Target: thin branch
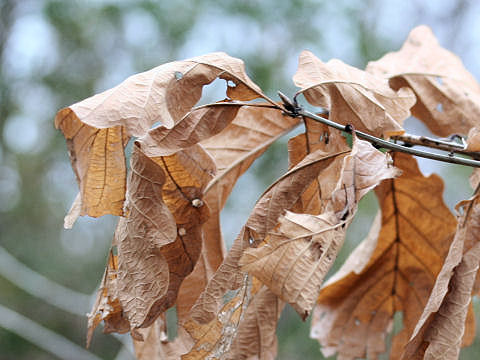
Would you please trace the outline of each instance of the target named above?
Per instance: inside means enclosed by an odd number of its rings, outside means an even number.
[[[449,163],[453,163],[473,167],[480,167],[480,161],[457,157],[452,153],[445,155],[423,151],[400,145],[384,140],[363,132],[354,129],[350,126],[345,126],[319,116],[301,108],[297,108],[296,111],[289,114],[292,116],[303,116],[322,123],[338,130],[349,132],[353,132],[360,138],[366,140],[379,147],[395,151],[407,153],[416,156],[430,159]]]
[[[463,154],[471,157],[476,160],[480,160],[480,152],[474,152],[466,150],[466,145],[464,142],[461,144],[457,142],[453,141],[447,141],[443,139],[439,139],[422,136],[415,135],[411,134],[405,134],[401,135],[397,135],[390,137],[394,142],[398,141],[402,141],[405,146],[411,146],[415,145],[428,147],[450,152],[455,153]]]

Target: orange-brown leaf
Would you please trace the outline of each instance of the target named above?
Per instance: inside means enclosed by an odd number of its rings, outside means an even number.
[[[202,293],[192,309],[192,318],[201,323],[208,322],[215,318],[220,305],[220,301],[228,289],[236,289],[240,286],[243,276],[238,262],[244,250],[256,241],[261,242],[278,221],[279,216],[286,210],[292,207],[306,188],[318,175],[324,169],[337,158],[346,156],[347,152],[337,152],[329,155],[319,150],[309,155],[296,166],[289,171],[267,190],[257,203],[245,225],[235,240],[233,245],[227,256]]]
[[[480,86],[472,75],[466,70],[461,61],[456,55],[441,47],[428,26],[420,26],[412,30],[400,51],[386,54],[380,59],[367,65],[367,71],[378,76],[383,76],[390,79],[390,84],[394,90],[408,85],[415,93],[417,101],[411,110],[413,115],[424,122],[432,132],[440,136],[447,136],[454,133],[467,134],[470,128],[479,124],[480,112]]]
[[[196,141],[196,137],[209,136],[208,131],[218,132],[232,120],[239,105],[212,107],[197,110],[186,116],[201,97],[203,86],[208,84],[218,77],[233,82],[235,86],[227,86],[227,96],[233,100],[249,100],[261,97],[272,103],[248,77],[245,72],[243,62],[224,53],[213,53],[186,60],[168,63],[142,73],[130,77],[116,87],[60,110],[56,115],[55,124],[63,133],[66,138],[72,164],[79,184],[82,201],[81,215],[88,215],[96,217],[106,214],[122,215],[126,180],[126,170],[123,150],[130,136],[143,137],[156,122],[161,122],[164,134],[184,117],[185,121],[163,142],[164,146],[192,144]],[[219,117],[220,113],[227,116],[215,127],[204,126],[206,122]],[[197,134],[183,141],[178,138],[178,131]],[[201,134],[203,130],[208,129],[207,133]],[[200,118],[201,124],[194,120]]]
[[[211,215],[203,227],[203,250],[194,270],[182,283],[177,301],[177,315],[180,320],[186,318],[191,308],[213,274],[222,263],[225,251],[220,226],[220,213],[237,180],[268,147],[277,139],[290,131],[299,124],[300,119],[283,115],[280,111],[264,106],[250,106],[241,108],[232,123],[220,133],[202,142],[205,149],[214,159],[217,166],[217,174],[211,181],[205,191],[204,199],[211,211]]]
[[[269,287],[271,291],[283,300],[291,304],[303,319],[308,316],[316,301],[321,284],[343,244],[346,228],[356,211],[358,202],[367,192],[383,180],[398,175],[398,170],[388,164],[386,155],[375,149],[370,143],[354,138],[353,150],[344,158],[335,160],[343,165],[337,173],[328,172],[333,177],[321,179],[335,184],[333,191],[325,198],[326,210],[318,216],[288,212],[282,216],[274,230],[269,233],[261,247],[246,249],[240,261],[243,270],[253,275]],[[339,167],[332,163],[333,168]]]
[[[350,150],[347,144],[345,137],[341,135],[341,132],[316,121],[304,117],[306,132],[290,139],[288,143],[289,163],[289,169],[297,164],[308,154],[317,150],[321,150],[327,152]],[[317,179],[311,183],[309,187],[304,191],[297,203],[293,206],[292,211],[299,213],[306,213],[316,215],[320,214],[324,209],[336,185],[335,179],[337,174],[341,171],[342,162],[335,162],[336,166],[330,166],[326,169],[322,171]]]
[[[442,268],[426,305],[403,355],[404,359],[417,358],[451,360],[458,358],[466,328],[474,329],[474,318],[468,318],[468,313],[471,309],[471,300],[480,261],[480,203],[478,195],[473,199],[462,203],[465,212],[459,221],[456,234]]]
[[[166,179],[163,169],[144,154],[136,144],[133,150],[131,161],[131,172],[128,183],[127,218],[121,218],[116,231],[116,241],[118,248],[119,267],[118,272],[118,296],[124,311],[133,328],[141,326],[149,313],[154,302],[165,295],[169,284],[168,267],[167,261],[161,252],[161,248],[175,241],[177,234],[177,229],[174,218],[163,200],[163,189]]]
[[[345,359],[353,359],[359,357],[377,358],[378,354],[385,351],[385,337],[396,311],[403,311],[403,328],[393,339],[391,358],[398,359],[413,330],[416,322],[422,312],[448,249],[449,241],[456,225],[456,220],[442,201],[443,183],[436,174],[425,178],[420,172],[415,161],[410,156],[399,153],[394,155],[394,164],[404,172],[398,179],[384,181],[377,189],[377,193],[382,211],[382,226],[377,238],[375,232],[367,238],[367,243],[359,248],[363,255],[373,253],[367,263],[358,264],[359,253],[354,251],[339,272],[330,279],[321,290],[312,322],[311,336],[319,340],[326,356],[336,352]]]
[[[277,340],[276,333],[278,320],[284,307],[285,303],[281,300],[265,286],[262,286],[258,292],[254,296],[244,313],[229,352],[226,356],[227,359],[249,359],[253,357],[259,359],[272,360],[276,358],[277,350]]]
[[[95,329],[103,320],[105,325],[104,330],[105,333],[114,332],[124,333],[130,331],[130,324],[123,314],[122,308],[116,294],[117,288],[116,288],[118,264],[118,259],[110,250],[107,264],[103,278],[98,290],[96,299],[91,311],[87,316],[88,320],[87,340],[86,343],[88,348],[89,346]]]
[[[183,325],[184,330],[188,333],[194,343],[192,347],[188,353],[182,356],[182,360],[198,360],[207,358],[214,359],[223,359],[229,350],[234,339],[237,333],[238,328],[248,307],[252,300],[258,293],[262,286],[257,279],[250,280],[246,275],[243,280],[243,285],[236,295],[222,307],[217,317],[212,318],[210,321],[201,323],[191,319]]]
[[[404,133],[400,123],[410,115],[409,109],[415,102],[415,97],[411,89],[401,89],[395,93],[388,85],[388,81],[355,68],[335,59],[325,63],[308,51],[304,51],[300,54],[298,71],[293,78],[295,84],[302,89],[300,91],[312,105],[327,108],[330,112],[330,120],[344,124],[348,123],[354,125],[356,129],[379,136],[389,136]]]

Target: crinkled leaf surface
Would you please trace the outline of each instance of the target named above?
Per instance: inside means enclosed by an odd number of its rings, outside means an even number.
[[[89,347],[95,328],[104,320],[104,333],[115,332],[124,333],[130,331],[130,325],[128,321],[123,315],[122,307],[117,297],[116,290],[116,286],[118,266],[118,259],[110,249],[107,265],[97,295],[95,302],[90,313],[87,315],[88,319],[87,342],[86,340],[87,347]]]
[[[385,154],[378,151],[369,142],[354,139],[353,150],[345,158],[336,160],[342,163],[340,171],[333,175],[333,179],[324,179],[336,184],[334,191],[330,193],[325,212],[319,215],[288,213],[281,217],[278,224],[265,239],[263,246],[246,250],[240,261],[243,270],[256,277],[271,289],[271,291],[283,300],[291,304],[303,319],[308,316],[316,301],[322,281],[333,263],[344,241],[347,224],[356,211],[358,201],[371,189],[377,185],[384,179],[390,178],[398,174],[397,169],[389,165]]]
[[[209,155],[204,151],[200,145],[196,145],[190,148],[180,151],[170,156],[151,158],[165,172],[166,180],[163,189],[163,199],[168,208],[173,215],[177,229],[176,237],[174,241],[161,247],[158,252],[165,258],[168,265],[168,272],[161,275],[164,278],[168,277],[168,287],[164,296],[156,299],[141,327],[149,326],[156,318],[160,314],[175,304],[181,283],[193,270],[200,255],[202,244],[202,224],[209,218],[209,210],[202,198],[203,190],[215,175],[215,164]]]
[[[350,150],[345,137],[341,135],[341,132],[328,126],[310,119],[304,118],[306,131],[290,139],[288,143],[289,161],[289,169],[297,164],[308,154],[317,150],[321,150],[327,152]],[[341,170],[342,162],[338,161],[322,171],[319,175],[302,194],[297,203],[293,206],[292,211],[299,213],[304,213],[317,215],[323,212],[334,189],[337,185],[337,175]]]
[[[336,158],[345,156],[348,152],[339,152],[328,154],[321,151],[317,151],[309,155],[296,166],[289,171],[267,190],[257,203],[244,227],[234,242],[231,249],[222,264],[209,282],[205,290],[200,296],[192,309],[192,318],[201,323],[208,322],[215,318],[220,306],[220,302],[227,289],[239,289],[243,276],[238,263],[243,251],[256,241],[261,243],[270,230],[277,224],[279,216],[287,209],[293,206],[303,192],[322,170],[332,163]]]
[[[327,108],[330,112],[330,120],[343,124],[352,124],[358,130],[384,137],[404,133],[401,124],[410,114],[409,109],[415,102],[415,96],[410,89],[402,89],[395,91],[390,88],[387,80],[380,77],[376,77],[368,73],[348,65],[336,59],[324,63],[308,51],[303,51],[300,56],[298,69],[293,78],[295,84],[302,89],[300,91],[311,105]]]
[[[190,309],[208,282],[223,260],[225,250],[222,235],[220,229],[220,213],[237,180],[268,147],[276,140],[290,131],[299,124],[299,119],[283,115],[279,110],[265,106],[268,104],[258,104],[259,106],[242,107],[238,112],[233,122],[220,133],[200,143],[214,159],[217,167],[217,173],[205,190],[204,201],[208,204],[211,215],[203,226],[203,245],[202,252],[194,270],[184,281],[181,286],[177,302],[177,313],[180,320],[186,318]]]
[[[278,320],[284,307],[285,303],[278,298],[268,287],[262,286],[258,292],[256,293],[248,306],[238,327],[231,348],[226,357],[228,359],[247,359],[254,357],[261,359],[275,359],[277,352],[277,341],[276,332]]]
[[[474,317],[467,317],[468,313],[472,311],[471,304],[472,294],[480,262],[480,200],[478,196],[460,204],[464,210],[464,215],[460,218],[455,237],[426,305],[403,355],[404,359],[417,358],[451,360],[458,359],[462,342],[462,337],[465,344],[465,331],[470,339],[469,332],[474,332]]]
[[[390,79],[390,84],[394,90],[408,85],[415,93],[417,101],[412,110],[412,115],[423,121],[432,132],[440,136],[446,136],[457,133],[466,135],[471,127],[479,125],[480,113],[480,87],[476,80],[465,68],[462,62],[456,55],[441,47],[430,29],[426,26],[419,26],[412,30],[400,51],[386,54],[380,59],[367,65],[367,71],[378,76],[383,76]]]
[[[160,155],[168,155],[172,153],[171,146],[193,145],[198,138],[209,136],[225,127],[233,118],[240,105],[208,106],[188,114],[201,97],[202,88],[218,77],[234,83],[227,87],[227,96],[233,100],[250,100],[261,97],[272,103],[246,75],[243,62],[224,53],[213,53],[186,60],[168,63],[145,72],[130,77],[118,86],[60,110],[56,115],[55,124],[63,133],[67,140],[71,161],[79,184],[82,201],[81,214],[97,217],[106,214],[122,215],[126,178],[125,158],[123,150],[130,136],[142,137],[157,121],[164,125],[153,132],[162,139],[164,150]],[[182,119],[177,129],[168,131]],[[190,137],[178,137],[190,133]],[[143,150],[148,153],[149,147]]]
[[[182,326],[193,340],[194,344],[189,352],[182,356],[182,360],[198,360],[207,358],[214,359],[225,359],[224,355],[228,352],[235,337],[237,330],[245,312],[252,299],[259,291],[261,287],[261,283],[255,279],[251,280],[248,276],[244,276],[243,283],[240,289],[235,296],[222,307],[217,316],[207,322],[199,323],[192,318]]]
[[[339,271],[325,284],[320,293],[312,322],[311,336],[319,341],[326,357],[337,352],[342,359],[352,359],[360,357],[376,359],[379,354],[385,351],[385,337],[394,315],[398,310],[403,312],[403,329],[393,338],[391,358],[396,359],[400,357],[404,346],[407,342],[423,309],[440,270],[456,225],[455,219],[443,202],[443,182],[437,175],[425,177],[420,173],[415,160],[408,155],[397,153],[394,156],[394,165],[402,170],[403,174],[396,179],[384,181],[376,190],[382,212],[381,229],[366,239],[367,244],[362,245],[359,251],[353,253]],[[367,264],[358,261],[359,254],[372,254]]]
[[[177,236],[177,230],[174,218],[163,200],[163,189],[166,179],[164,170],[142,152],[137,144],[133,150],[131,161],[131,172],[129,178],[126,210],[128,218],[120,218],[116,233],[116,241],[118,248],[119,267],[118,272],[118,296],[124,311],[131,324],[132,328],[138,327],[143,324],[154,302],[166,294],[169,282],[167,261],[160,251],[162,247],[174,242]]]

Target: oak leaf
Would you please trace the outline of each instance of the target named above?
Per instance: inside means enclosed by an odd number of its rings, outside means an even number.
[[[202,125],[221,115],[225,116],[216,128],[201,125],[200,129],[207,129],[211,132],[219,131],[230,122],[241,105],[224,105],[201,108],[189,113],[201,96],[203,86],[208,84],[218,77],[228,81],[227,96],[232,100],[250,100],[260,97],[265,99],[276,106],[246,75],[242,61],[222,53],[213,53],[186,60],[168,63],[142,73],[130,77],[116,87],[60,110],[55,117],[55,126],[61,130],[66,138],[72,164],[80,189],[82,203],[81,214],[97,217],[106,214],[122,215],[126,180],[126,171],[124,149],[130,136],[143,137],[156,122],[162,122],[162,128],[153,132],[168,133],[181,119],[186,118],[178,127],[184,131],[196,133],[188,127],[197,128],[195,119],[202,118]],[[182,142],[178,137],[178,131],[173,130],[173,134],[163,142],[169,144]],[[195,136],[187,141],[191,146],[196,140]],[[203,134],[204,137],[213,135]],[[148,153],[148,147],[144,151]]]
[[[430,29],[426,26],[419,26],[412,30],[404,44],[399,51],[386,54],[381,59],[369,63],[366,70],[374,75],[388,78],[393,89],[408,87],[414,91],[418,101],[411,109],[412,115],[423,121],[432,132],[440,136],[446,136],[457,133],[466,135],[472,126],[478,126],[478,120],[480,116],[480,86],[472,75],[466,70],[461,61],[456,55],[441,47]]]
[[[104,333],[116,332],[123,333],[130,331],[130,325],[128,321],[123,315],[122,308],[117,296],[116,290],[116,286],[118,266],[118,259],[116,255],[114,255],[111,248],[109,254],[107,264],[96,298],[91,311],[87,316],[88,318],[86,346],[89,347],[90,345],[94,330],[104,320]]]
[[[268,147],[279,138],[289,132],[300,123],[300,119],[284,115],[276,109],[268,107],[264,104],[256,104],[260,106],[241,107],[234,120],[220,133],[201,142],[202,147],[214,158],[217,169],[215,177],[210,181],[205,190],[203,199],[208,205],[211,213],[209,219],[202,225],[203,241],[202,252],[194,270],[182,283],[176,305],[179,321],[186,318],[191,308],[206,285],[223,260],[225,252],[223,239],[220,228],[220,213],[237,180]]]
[[[219,309],[221,299],[228,289],[235,290],[242,286],[243,274],[238,263],[243,251],[255,243],[260,243],[271,229],[277,224],[279,216],[286,210],[293,206],[303,192],[322,170],[329,166],[336,158],[343,157],[349,152],[345,151],[328,154],[319,150],[309,155],[303,160],[279,179],[264,193],[255,206],[245,225],[235,240],[227,256],[209,282],[192,309],[192,318],[201,323],[205,323],[214,319]]]
[[[436,175],[425,177],[421,174],[414,159],[401,153],[394,153],[394,165],[403,171],[402,176],[392,180],[385,180],[376,190],[382,212],[381,229],[373,229],[371,233],[349,257],[340,270],[323,287],[317,302],[312,322],[311,337],[315,338],[322,344],[322,352],[327,356],[337,352],[342,359],[353,359],[357,357],[367,357],[375,360],[379,354],[385,351],[385,337],[394,315],[398,311],[403,311],[403,329],[393,338],[391,358],[398,359],[427,300],[448,249],[449,241],[456,225],[456,220],[442,201],[443,181]],[[358,259],[365,258],[368,253],[372,255],[368,260],[359,263]]]
[[[339,131],[321,123],[304,117],[305,129],[305,133],[300,134],[290,139],[288,143],[289,163],[289,168],[291,168],[300,162],[306,155],[317,150],[321,150],[327,152],[350,150],[345,137]],[[299,213],[304,213],[317,215],[323,212],[336,185],[336,175],[341,171],[342,162],[336,162],[336,166],[331,165],[320,173],[317,179],[313,181],[307,189],[302,194],[296,204],[292,207],[292,211]]]
[[[280,298],[292,305],[304,320],[309,314],[314,305],[324,278],[334,261],[344,241],[346,228],[356,211],[359,200],[370,190],[384,180],[398,175],[398,170],[389,165],[386,155],[375,149],[370,143],[354,138],[352,151],[345,158],[335,160],[342,164],[340,170],[330,179],[324,179],[335,184],[333,191],[323,200],[327,202],[324,213],[319,215],[299,214],[288,212],[280,218],[274,230],[269,232],[262,245],[257,248],[247,249],[240,260],[243,270],[256,277],[266,285]],[[331,166],[338,168],[334,162]]]
[[[276,331],[279,318],[285,305],[265,284],[253,297],[245,311],[241,322],[237,329],[236,335],[229,351],[226,356],[227,359],[248,359],[252,358],[265,359],[275,359],[277,352],[277,342]]]
[[[251,302],[253,297],[258,293],[262,286],[260,282],[254,278],[252,279],[248,276],[244,276],[242,284],[236,295],[222,307],[217,316],[206,322],[200,323],[193,319],[189,320],[182,325],[185,330],[193,340],[194,343],[189,352],[181,356],[182,360],[198,360],[207,358],[214,359],[223,359],[225,354],[229,351],[245,312]]]
[[[302,89],[298,92],[303,94],[310,104],[328,109],[330,113],[330,120],[343,124],[352,124],[358,130],[382,137],[386,137],[404,133],[401,124],[410,114],[409,109],[415,102],[415,97],[412,91],[407,88],[394,91],[389,87],[387,80],[380,77],[376,77],[368,73],[348,65],[336,59],[324,63],[308,51],[304,51],[300,54],[298,71],[293,78],[294,84]]]
[[[162,247],[174,242],[177,236],[177,229],[174,218],[163,200],[163,188],[167,178],[162,168],[144,154],[138,145],[134,145],[131,160],[131,172],[129,177],[126,209],[128,218],[120,218],[115,235],[115,241],[118,247],[118,257],[119,263],[117,285],[118,296],[124,312],[132,328],[141,327],[156,300],[166,294],[169,282],[168,272],[169,268],[166,260],[160,250]]]
[[[474,332],[474,317],[467,316],[472,313],[471,299],[480,262],[480,199],[477,194],[474,198],[458,203],[465,211],[460,219],[454,239],[427,303],[403,354],[403,359],[412,359],[412,358],[453,360],[458,358],[462,342],[466,345],[473,340]]]

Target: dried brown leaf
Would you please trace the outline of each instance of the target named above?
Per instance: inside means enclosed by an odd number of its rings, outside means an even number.
[[[378,60],[368,64],[367,71],[378,76],[383,76],[390,79],[390,84],[394,90],[407,86],[415,92],[417,101],[411,110],[413,115],[424,122],[432,132],[440,136],[446,136],[456,133],[467,134],[470,128],[479,124],[480,112],[480,86],[472,75],[466,70],[461,61],[456,55],[441,47],[428,26],[419,26],[412,30],[400,51],[389,53]]]
[[[293,206],[303,192],[322,170],[332,163],[336,158],[345,156],[348,152],[337,152],[329,155],[320,150],[309,155],[302,161],[283,176],[267,190],[257,203],[250,216],[245,226],[235,240],[227,256],[202,293],[192,309],[192,318],[201,323],[205,323],[214,319],[218,311],[222,297],[228,289],[236,289],[241,286],[243,275],[238,262],[245,248],[249,248],[254,241],[261,242],[278,221],[279,216],[287,209]]]
[[[103,278],[98,290],[96,299],[91,311],[88,315],[87,347],[89,347],[95,329],[103,320],[105,325],[104,330],[105,333],[114,332],[124,333],[130,331],[130,325],[128,321],[123,315],[122,308],[116,294],[117,288],[116,288],[118,265],[118,258],[110,250],[107,264]]]
[[[161,314],[152,325],[147,328],[139,329],[137,330],[144,340],[140,341],[136,340],[133,341],[134,345],[136,359],[141,360],[150,360],[154,359],[171,360],[175,360],[179,359],[182,353],[187,352],[186,345],[181,342],[181,337],[177,337],[175,341],[171,342],[168,341],[167,328],[165,314]]]
[[[248,276],[244,276],[243,285],[234,297],[224,305],[216,317],[207,322],[199,323],[192,318],[183,325],[184,329],[194,341],[194,344],[188,353],[182,356],[182,360],[198,360],[207,358],[214,359],[223,359],[225,355],[229,350],[236,335],[239,327],[250,303],[262,287],[261,283],[255,279],[251,280]]]
[[[106,214],[122,215],[126,178],[125,158],[123,154],[123,150],[130,136],[142,137],[148,132],[151,126],[160,121],[164,125],[153,133],[159,133],[163,145],[167,150],[155,156],[172,154],[172,146],[192,145],[199,138],[213,135],[227,125],[233,118],[240,105],[221,105],[201,108],[189,114],[190,110],[200,100],[203,86],[208,84],[218,77],[234,83],[227,86],[227,96],[233,100],[250,100],[261,97],[273,104],[248,77],[245,72],[243,62],[224,53],[213,53],[186,60],[168,63],[142,73],[130,77],[116,87],[60,110],[56,115],[55,124],[63,133],[67,140],[72,166],[76,174],[82,198],[82,214],[96,217]],[[216,126],[206,126],[206,123],[221,118]],[[177,130],[168,131],[183,118]],[[191,133],[191,138],[179,138],[183,133]],[[146,153],[152,148],[145,148]]]
[[[414,358],[452,360],[458,358],[461,345],[472,338],[465,340],[466,326],[470,328],[470,333],[474,328],[474,318],[468,317],[468,313],[472,311],[471,304],[471,299],[480,262],[480,200],[478,196],[460,204],[464,209],[464,214],[460,219],[454,239],[427,303],[403,354],[403,359],[410,359]]]
[[[202,241],[201,225],[208,217],[209,212],[201,197],[203,190],[215,174],[215,165],[207,153],[198,145],[166,157],[150,158],[143,153],[138,142],[134,147],[131,162],[132,171],[129,177],[126,208],[127,218],[121,218],[116,233],[116,243],[118,247],[119,266],[117,284],[117,293],[125,315],[132,329],[149,326],[163,311],[174,305],[181,282],[193,269],[200,253]]]
[[[389,136],[404,133],[401,124],[410,114],[409,109],[415,102],[415,97],[411,89],[401,89],[396,92],[389,87],[388,81],[380,77],[376,77],[368,73],[350,66],[336,59],[324,63],[308,51],[304,51],[300,54],[298,71],[293,78],[295,84],[301,88],[300,93],[302,93],[310,104],[327,108],[330,112],[330,120],[344,124],[348,123],[354,125],[356,129],[378,136]]]
[[[81,208],[80,215],[87,215],[98,217],[107,214],[122,215],[126,186],[126,167],[124,153],[124,149],[127,144],[129,137],[122,126],[115,126],[108,128],[97,128],[83,123],[63,108],[56,116],[56,126],[61,129],[66,139],[72,166],[80,189],[81,199]]]
[[[376,239],[376,246],[371,257],[366,265],[355,261],[350,258],[359,256],[359,252],[354,252],[340,270],[338,275],[334,276],[325,284],[320,293],[312,322],[311,336],[319,341],[326,356],[338,352],[342,359],[353,359],[359,357],[374,359],[385,350],[385,337],[394,315],[398,311],[403,311],[403,328],[393,339],[391,358],[398,359],[413,330],[416,322],[422,312],[448,249],[449,241],[456,225],[456,220],[442,201],[443,183],[436,174],[424,178],[412,157],[397,152],[394,156],[394,164],[403,171],[402,177],[385,181],[376,190],[382,211],[382,226],[377,239],[371,235],[359,251],[363,254],[371,252]]]
[[[165,126],[159,126],[149,131],[139,140],[145,153],[149,156],[154,157],[171,155],[180,150],[189,147],[222,131],[237,115],[240,108],[250,105],[239,103],[216,103],[196,108],[183,117],[172,129]]]
[[[358,201],[370,190],[383,180],[398,175],[398,170],[389,165],[385,155],[377,150],[369,142],[354,139],[353,150],[345,158],[336,160],[342,163],[341,170],[334,175],[332,179],[324,179],[337,184],[329,195],[325,212],[317,216],[306,214],[297,214],[289,212],[282,216],[274,230],[269,233],[261,247],[246,249],[240,261],[243,270],[256,277],[269,287],[271,291],[283,300],[291,304],[303,319],[308,316],[316,301],[321,284],[343,244],[346,227],[356,211]]]
[[[272,360],[276,358],[277,350],[277,339],[276,334],[277,324],[285,304],[273,293],[266,286],[262,286],[258,292],[254,296],[247,308],[237,329],[235,338],[229,352],[226,356],[227,359],[248,359],[255,358],[268,360]]]
[[[240,264],[243,270],[256,277],[270,288],[272,292],[283,300],[291,304],[304,321],[307,318],[317,298],[321,283],[336,257],[343,243],[345,232],[344,227],[338,226],[336,217],[332,212],[316,216],[307,214],[299,214],[288,212],[279,219],[279,225],[265,238],[265,244],[257,248],[247,249],[240,260]]]
[[[220,133],[202,142],[205,149],[214,159],[217,167],[217,173],[205,190],[204,200],[210,208],[211,215],[203,227],[203,245],[202,252],[194,270],[182,283],[177,301],[177,313],[179,319],[185,319],[196,300],[205,287],[211,277],[223,260],[225,252],[223,240],[220,228],[220,213],[237,180],[266,149],[276,140],[290,131],[299,124],[299,119],[283,115],[280,111],[264,106],[250,106],[241,108],[232,123]]]
[[[131,171],[128,182],[127,209],[128,218],[120,218],[115,236],[118,247],[119,268],[118,273],[118,296],[126,316],[129,320],[132,328],[140,327],[144,322],[154,302],[165,295],[169,284],[168,267],[167,261],[160,250],[162,247],[174,242],[177,236],[177,229],[174,218],[163,200],[163,189],[166,179],[164,170],[144,154],[136,144],[133,150],[131,161]]]
[[[288,143],[289,161],[289,169],[297,164],[308,154],[314,151],[319,150],[330,152],[349,150],[345,137],[341,135],[341,132],[316,121],[304,117],[306,131],[290,139]],[[293,206],[292,211],[299,213],[306,213],[316,215],[320,214],[324,209],[336,185],[336,175],[341,171],[342,162],[336,162],[323,171],[322,171],[317,179],[311,183],[309,187],[304,191],[297,203]]]

